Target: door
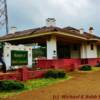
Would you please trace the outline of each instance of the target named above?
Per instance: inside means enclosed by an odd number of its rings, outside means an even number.
[[[66,45],[64,46],[58,46],[58,48],[57,52],[58,58],[70,58],[70,46]]]

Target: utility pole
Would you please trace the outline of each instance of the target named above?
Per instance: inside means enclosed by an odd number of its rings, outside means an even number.
[[[8,1],[4,0],[5,4],[5,14],[6,26],[6,33],[7,35],[9,31],[8,28],[8,17],[7,6],[7,2]]]
[[[6,32],[7,35],[9,32],[8,22],[8,18],[7,5],[7,0],[0,0],[0,28],[4,26],[5,26]]]

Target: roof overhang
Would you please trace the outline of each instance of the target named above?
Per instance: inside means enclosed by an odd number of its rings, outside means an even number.
[[[74,35],[69,33],[59,32],[48,32],[44,33],[39,33],[25,36],[20,36],[16,37],[18,36],[9,38],[3,39],[1,39],[0,42],[7,42],[20,40],[33,38],[33,39],[37,37],[45,36],[50,35],[59,35],[68,37],[72,37],[78,39],[87,40],[85,37],[81,36]]]

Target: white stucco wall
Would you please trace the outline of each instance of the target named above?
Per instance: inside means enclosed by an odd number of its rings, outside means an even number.
[[[95,43],[93,43],[93,50],[91,50],[91,43],[84,43],[83,45],[82,43],[81,50],[81,58],[97,58],[97,47]]]
[[[47,41],[47,59],[53,59],[55,57],[53,56],[57,57],[57,48],[56,37],[52,37],[48,40]],[[54,51],[56,51],[56,53],[54,56]]]
[[[93,44],[93,50],[91,50],[91,44],[88,44],[87,47],[87,58],[97,58],[97,48],[96,44]]]
[[[10,69],[11,65],[11,50],[23,50],[28,51],[28,67],[31,67],[32,65],[32,47],[20,45],[18,46],[7,44],[4,46],[4,51],[3,58],[6,64],[7,68],[7,70]]]

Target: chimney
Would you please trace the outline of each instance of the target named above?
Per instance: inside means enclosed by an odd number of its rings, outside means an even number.
[[[84,29],[82,28],[79,29],[80,34],[83,34],[84,33]]]
[[[92,34],[94,33],[93,29],[94,31],[93,27],[90,27],[89,29],[89,33]]]
[[[46,21],[47,27],[54,26],[56,25],[56,21],[55,18],[47,18]]]
[[[15,33],[17,28],[14,26],[12,27],[11,28],[11,32],[9,33]]]

